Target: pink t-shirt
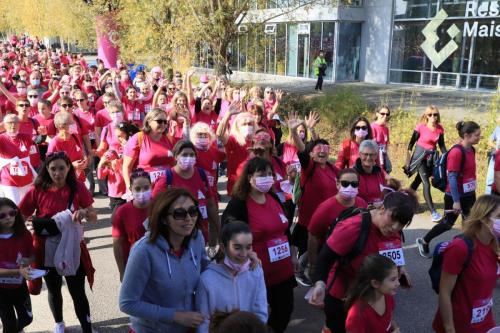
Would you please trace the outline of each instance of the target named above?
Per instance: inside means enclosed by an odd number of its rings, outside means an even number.
[[[100,140],[106,144],[106,149],[110,149],[115,150],[118,154],[122,154],[123,152],[123,147],[115,133],[114,124],[112,123],[108,123],[102,130]]]
[[[46,118],[40,114],[38,114],[32,118],[39,122],[39,126],[45,126],[47,130],[47,134],[49,137],[53,137],[56,133],[56,129],[54,123],[54,115],[52,114],[51,113],[49,118]]]
[[[297,153],[297,149],[294,145],[287,143],[289,142],[284,142],[283,145],[282,159],[285,164],[288,165],[294,165],[297,171],[301,170],[300,162]]]
[[[380,146],[386,146],[389,142],[389,129],[387,126],[378,124],[374,122],[371,125],[372,130],[373,134],[373,138],[377,143]]]
[[[95,115],[90,111],[85,112],[78,108],[73,113],[81,119],[88,123],[88,133],[89,139],[94,140],[96,139],[95,128],[94,126],[95,122]]]
[[[107,109],[105,108],[101,109],[96,113],[95,120],[95,124],[94,122],[95,127],[99,127],[101,128],[112,122]]]
[[[423,148],[428,150],[435,149],[439,139],[439,135],[444,134],[444,128],[438,124],[434,130],[429,129],[426,124],[420,124],[416,125],[415,131],[419,133],[419,137],[416,143]]]
[[[97,173],[97,178],[101,180],[105,179],[107,176],[108,192],[108,196],[114,198],[121,198],[126,192],[126,186],[123,178],[122,167],[122,160],[117,160],[116,166],[114,169],[108,166],[98,168]]]
[[[77,138],[73,134],[68,140],[64,140],[56,136],[51,140],[48,147],[47,154],[54,152],[64,151],[68,156],[71,162],[80,160],[84,158],[84,153],[83,148]],[[83,181],[85,180],[85,173],[81,170],[76,170],[78,180]]]
[[[175,143],[166,136],[162,136],[159,141],[153,141],[147,133],[140,132],[132,136],[124,147],[124,155],[132,158],[137,161],[137,167],[142,168],[149,172],[173,166],[175,161],[172,150]],[[139,148],[138,139],[140,133],[142,133],[142,143]]]

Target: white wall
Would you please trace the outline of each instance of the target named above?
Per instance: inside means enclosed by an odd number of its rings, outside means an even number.
[[[393,0],[364,0],[365,20],[362,27],[361,52],[360,71],[361,76],[360,79],[365,82],[383,84],[388,83],[388,71],[390,52],[393,9]]]

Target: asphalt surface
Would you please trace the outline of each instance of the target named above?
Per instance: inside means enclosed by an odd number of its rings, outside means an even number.
[[[128,332],[128,317],[119,311],[118,300],[120,285],[118,273],[113,257],[110,221],[110,211],[108,207],[108,199],[104,197],[97,197],[94,206],[98,210],[99,218],[97,224],[85,225],[85,235],[96,272],[94,286],[92,291],[87,287],[87,294],[90,302],[93,325],[98,332]],[[437,308],[437,296],[431,288],[430,281],[427,274],[431,261],[420,257],[415,246],[415,238],[423,235],[433,225],[427,213],[416,215],[413,222],[405,232],[406,241],[404,251],[407,267],[412,279],[413,288],[409,290],[399,290],[396,299],[396,305],[395,318],[401,328],[401,332],[410,333],[432,332],[431,324]],[[295,307],[287,333],[320,332],[324,322],[324,317],[322,311],[307,304],[304,298],[308,288],[298,286],[295,291]],[[44,287],[40,295],[31,297],[33,306],[34,322],[24,331],[29,332],[48,332],[53,331],[54,323],[47,301],[47,293]],[[64,319],[67,327],[66,332],[81,332],[80,328],[74,312],[71,298],[65,286],[63,286],[64,310]],[[443,235],[435,241],[450,239],[456,230]],[[500,291],[498,286],[495,291],[494,302],[500,302]],[[495,318],[500,321],[500,307],[494,307]],[[226,204],[221,204],[221,213]]]

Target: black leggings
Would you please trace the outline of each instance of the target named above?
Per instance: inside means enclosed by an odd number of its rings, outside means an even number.
[[[74,309],[84,333],[92,333],[89,303],[85,293],[85,271],[82,264],[80,264],[75,276],[65,276],[66,283],[74,304]],[[56,323],[63,321],[63,300],[61,292],[62,284],[62,276],[53,268],[45,268],[50,272],[44,277],[48,291],[48,299],[50,308]]]
[[[293,290],[296,285],[295,277],[291,277],[290,279],[273,286],[267,288],[267,300],[270,308],[270,312],[267,325],[272,328],[274,333],[281,333],[285,331],[290,320],[294,305],[294,295]]]
[[[345,304],[342,300],[335,298],[328,294],[325,297],[325,304],[324,311],[326,319],[325,322],[326,327],[330,329],[333,333],[345,333],[345,323],[347,318],[347,314],[344,308]]]
[[[423,192],[424,198],[428,208],[432,213],[435,209],[431,195],[431,186],[429,178],[432,176],[432,172],[431,168],[427,165],[427,161],[423,160],[418,169],[418,173],[413,181],[410,186],[412,190],[416,191],[421,183],[423,184]]]
[[[0,317],[3,327],[3,333],[16,333],[21,331],[33,321],[31,302],[27,287],[24,281],[23,285],[14,289],[0,288]]]
[[[322,90],[323,81],[323,77],[322,75],[318,75],[317,82],[315,88],[315,90]]]
[[[453,213],[446,213],[444,219],[438,224],[433,227],[423,238],[426,243],[429,243],[433,239],[452,228],[458,218],[458,215]],[[460,201],[462,212],[462,219],[466,218],[469,215],[470,211],[476,200],[476,196],[474,192],[473,194],[465,196],[460,197]],[[445,210],[451,210],[453,207],[453,200],[451,195],[445,194],[444,198],[444,202]]]

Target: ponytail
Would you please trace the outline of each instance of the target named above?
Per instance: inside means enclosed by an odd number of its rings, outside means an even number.
[[[457,130],[460,137],[460,138],[464,139],[465,134],[471,134],[480,129],[480,127],[476,122],[472,121],[459,121],[455,126]]]
[[[385,210],[391,211],[391,218],[397,221],[404,226],[408,226],[410,224],[418,206],[418,199],[414,191],[410,189],[401,189],[401,190],[389,193],[384,197],[383,204]]]

